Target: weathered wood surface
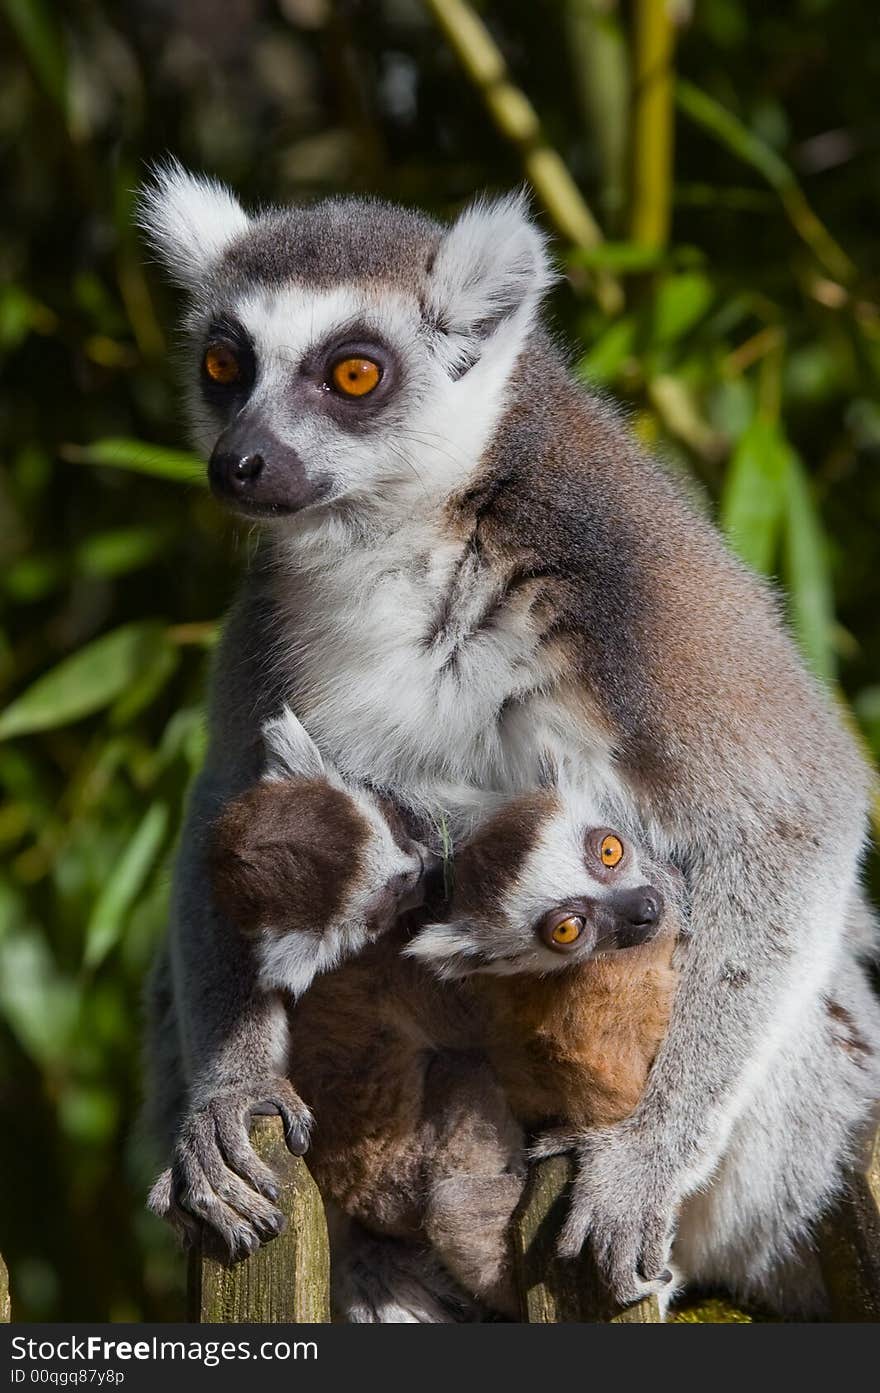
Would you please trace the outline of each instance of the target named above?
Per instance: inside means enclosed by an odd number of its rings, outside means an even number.
[[[189,1319],[201,1323],[270,1323],[329,1322],[329,1252],[326,1222],[321,1198],[303,1159],[291,1156],[285,1144],[280,1117],[258,1117],[252,1125],[252,1139],[257,1153],[280,1176],[281,1191],[278,1203],[287,1219],[286,1231],[246,1260],[229,1267],[194,1249],[189,1258],[188,1291]]]
[[[0,1256],[0,1323],[9,1323],[11,1318],[11,1304],[8,1271],[2,1256]]]
[[[600,1279],[592,1258],[586,1250],[577,1260],[561,1260],[556,1251],[558,1234],[566,1212],[574,1165],[569,1157],[558,1156],[533,1164],[526,1192],[512,1224],[512,1243],[517,1286],[520,1294],[522,1320],[529,1323],[593,1322],[630,1323],[659,1323],[661,1319],[657,1298],[651,1297],[623,1309],[611,1300]]]
[[[832,1320],[840,1322],[880,1322],[880,1124],[876,1120],[864,1138],[844,1191],[822,1224],[819,1236],[819,1248],[823,1274],[830,1300]]]

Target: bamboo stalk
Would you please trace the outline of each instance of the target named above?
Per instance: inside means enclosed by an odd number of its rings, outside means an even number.
[[[602,186],[600,205],[606,229],[610,226],[619,233],[627,202],[629,117],[630,111],[629,63],[628,48],[619,14],[618,0],[565,0],[565,28],[575,81],[576,93],[583,112],[588,138],[595,146],[600,163]]]
[[[633,27],[632,58],[633,68],[631,142],[630,239],[636,244],[649,247],[664,247],[668,241],[671,221],[674,129],[674,95],[673,72],[674,26],[669,0],[635,0]]]
[[[511,82],[504,57],[484,23],[465,0],[424,0],[465,72],[479,92],[498,131],[519,149],[526,176],[561,236],[577,247],[593,250],[603,242],[602,231],[560,155],[544,138],[537,113],[526,95]],[[624,304],[620,283],[605,270],[595,276],[596,299],[608,315],[618,313]]]

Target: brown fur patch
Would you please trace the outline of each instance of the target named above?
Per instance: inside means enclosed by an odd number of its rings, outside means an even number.
[[[486,821],[468,842],[466,855],[455,863],[455,916],[467,917],[473,915],[483,918],[491,917],[494,906],[500,905],[506,892],[518,877],[530,853],[538,842],[542,825],[559,808],[556,794],[547,791],[517,798]]]
[[[320,929],[331,923],[342,910],[362,870],[362,855],[370,834],[369,825],[350,797],[323,780],[292,779],[281,782],[261,783],[227,805],[213,827],[209,843],[209,862],[218,905],[245,934],[268,928],[280,935],[303,928]]]
[[[510,977],[476,976],[468,980],[487,1030],[489,1059],[502,1082],[515,1115],[527,1127],[555,1121],[578,1126],[606,1126],[631,1114],[641,1099],[652,1064],[667,1029],[678,974],[670,966],[676,936],[666,932],[642,947],[614,953],[545,977],[517,976]]]
[[[835,1000],[826,997],[826,1010],[831,1020],[834,1039],[847,1053],[861,1063],[863,1056],[870,1056],[873,1052],[858,1030],[851,1014]]]
[[[411,1238],[423,1237],[423,1213],[430,1180],[461,1168],[475,1175],[498,1173],[516,1147],[516,1133],[504,1100],[476,1051],[481,1039],[472,1004],[453,988],[438,983],[423,967],[401,956],[402,936],[394,932],[330,975],[319,977],[290,1014],[291,1079],[315,1114],[316,1125],[309,1153],[309,1167],[323,1195],[375,1231]]]

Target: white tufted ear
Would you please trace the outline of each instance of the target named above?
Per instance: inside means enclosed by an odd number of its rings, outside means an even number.
[[[152,181],[141,189],[138,201],[137,220],[151,244],[177,283],[189,289],[198,285],[211,263],[217,259],[231,242],[247,230],[249,219],[233,194],[218,181],[208,176],[190,173],[175,159],[152,169]]]
[[[530,219],[527,199],[521,191],[496,200],[481,198],[464,211],[441,241],[431,268],[426,309],[429,320],[447,341],[439,344],[453,370],[464,371],[479,354],[480,344],[506,319],[518,311],[527,324],[555,276],[546,249],[545,237]]]
[[[405,956],[422,960],[439,978],[449,980],[469,975],[483,959],[471,922],[465,920],[428,923],[416,933],[403,950]]]
[[[261,728],[266,752],[266,777],[276,781],[288,778],[326,778],[327,771],[321,754],[314,742],[290,709],[286,706],[281,715],[265,723]]]

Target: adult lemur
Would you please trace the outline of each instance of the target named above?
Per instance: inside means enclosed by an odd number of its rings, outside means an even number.
[[[280,1005],[256,990],[252,957],[210,902],[203,852],[205,829],[221,805],[260,775],[260,725],[288,701],[320,748],[350,778],[383,789],[461,834],[493,799],[541,785],[544,749],[591,789],[610,825],[638,823],[653,855],[676,862],[689,885],[691,939],[670,1026],[642,1102],[629,1120],[578,1137],[578,1176],[563,1245],[572,1252],[589,1237],[617,1296],[626,1301],[656,1287],[676,1233],[676,1260],[688,1276],[772,1286],[834,1188],[850,1135],[877,1095],[880,1023],[844,922],[861,914],[857,872],[864,845],[868,774],[822,691],[801,667],[769,590],[742,567],[607,408],[575,384],[537,317],[551,274],[543,242],[517,198],[473,205],[450,227],[382,202],[342,200],[248,216],[224,188],[169,166],[144,195],[141,216],[156,249],[188,293],[189,392],[196,442],[209,456],[213,491],[240,513],[265,523],[263,547],[228,623],[216,670],[208,762],[194,792],[178,865],[171,939],[156,971],[153,1036],[154,1089],[176,1157],[174,1200],[209,1224],[235,1181],[238,1212],[248,1221],[271,1182],[248,1148],[244,1122],[252,1105],[271,1098],[286,1111],[294,1144],[305,1145],[306,1115],[286,1078],[286,1025]]]

